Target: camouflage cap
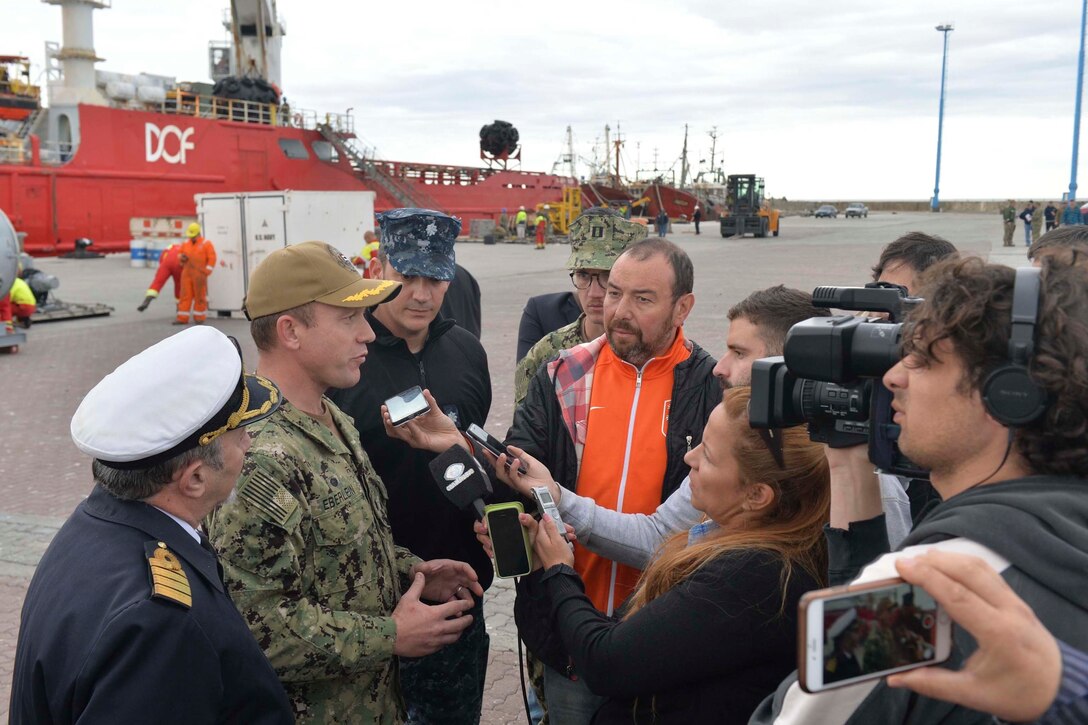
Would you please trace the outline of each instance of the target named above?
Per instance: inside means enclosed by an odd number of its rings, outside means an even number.
[[[615,261],[627,247],[646,238],[649,229],[644,225],[625,219],[622,214],[608,208],[596,207],[583,212],[571,223],[569,233],[571,252],[566,265],[568,269],[611,269]]]
[[[399,208],[377,215],[381,228],[381,249],[395,270],[404,276],[421,276],[443,281],[451,281],[455,275],[455,259],[454,244],[461,229],[460,220],[435,210],[415,208]]]
[[[288,246],[274,251],[259,264],[250,276],[248,292],[244,302],[244,312],[250,320],[284,311],[315,301],[339,307],[373,307],[398,295],[401,283],[389,280],[365,279],[345,256],[334,247],[324,242],[311,241]]]

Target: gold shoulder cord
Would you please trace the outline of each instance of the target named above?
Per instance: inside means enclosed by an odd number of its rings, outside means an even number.
[[[201,446],[206,446],[227,431],[235,429],[244,422],[260,415],[267,413],[278,400],[278,389],[273,385],[260,378],[256,378],[258,383],[269,391],[269,399],[259,408],[252,410],[247,410],[250,398],[248,388],[243,381],[243,387],[242,400],[238,410],[230,415],[225,425],[216,430],[203,434],[198,441]]]
[[[190,584],[175,554],[168,550],[165,543],[159,541],[148,555],[148,559],[153,587],[153,596],[169,600],[188,608],[192,607],[192,597]]]

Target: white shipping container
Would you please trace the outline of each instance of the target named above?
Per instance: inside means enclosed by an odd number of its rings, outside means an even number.
[[[331,244],[349,258],[360,252],[365,231],[374,231],[374,191],[284,191],[228,194],[197,194],[195,198],[198,218],[205,237],[215,245],[218,258],[216,268],[208,280],[209,313],[225,316],[241,311],[248,288],[249,274],[270,252],[290,244],[308,241],[322,241]]]

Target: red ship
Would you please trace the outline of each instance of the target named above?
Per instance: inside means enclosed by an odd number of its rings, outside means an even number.
[[[94,70],[92,10],[110,7],[110,0],[42,0],[62,7],[65,48],[52,47],[47,59],[49,107],[40,105],[36,88],[6,72],[0,75],[0,207],[24,236],[24,250],[37,256],[71,251],[77,238],[91,238],[97,251],[127,251],[132,218],[193,216],[195,193],[282,190],[370,190],[376,192],[375,208],[379,211],[402,206],[432,207],[461,218],[466,234],[476,219],[498,220],[502,211],[562,199],[562,188],[578,184],[575,178],[492,167],[468,167],[378,160],[357,142],[351,115],[323,114],[289,108],[276,87],[282,27],[276,17],[274,0],[233,0],[228,25],[233,41],[210,46],[209,57],[215,87],[205,83],[176,83],[173,78],[143,74],[131,76]]]

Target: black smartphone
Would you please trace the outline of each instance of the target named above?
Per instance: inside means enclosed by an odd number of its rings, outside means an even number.
[[[420,386],[415,386],[386,400],[385,403],[393,426],[397,427],[429,411],[429,405]]]
[[[510,456],[510,454],[503,443],[476,424],[470,424],[466,430],[467,435],[487,450],[493,454],[496,458],[504,453]],[[519,465],[518,472],[524,475],[528,472],[524,465]]]
[[[500,578],[512,578],[529,574],[532,569],[532,559],[531,548],[527,532],[519,521],[519,515],[525,511],[519,501],[487,505],[484,514],[492,543],[496,576]]]

